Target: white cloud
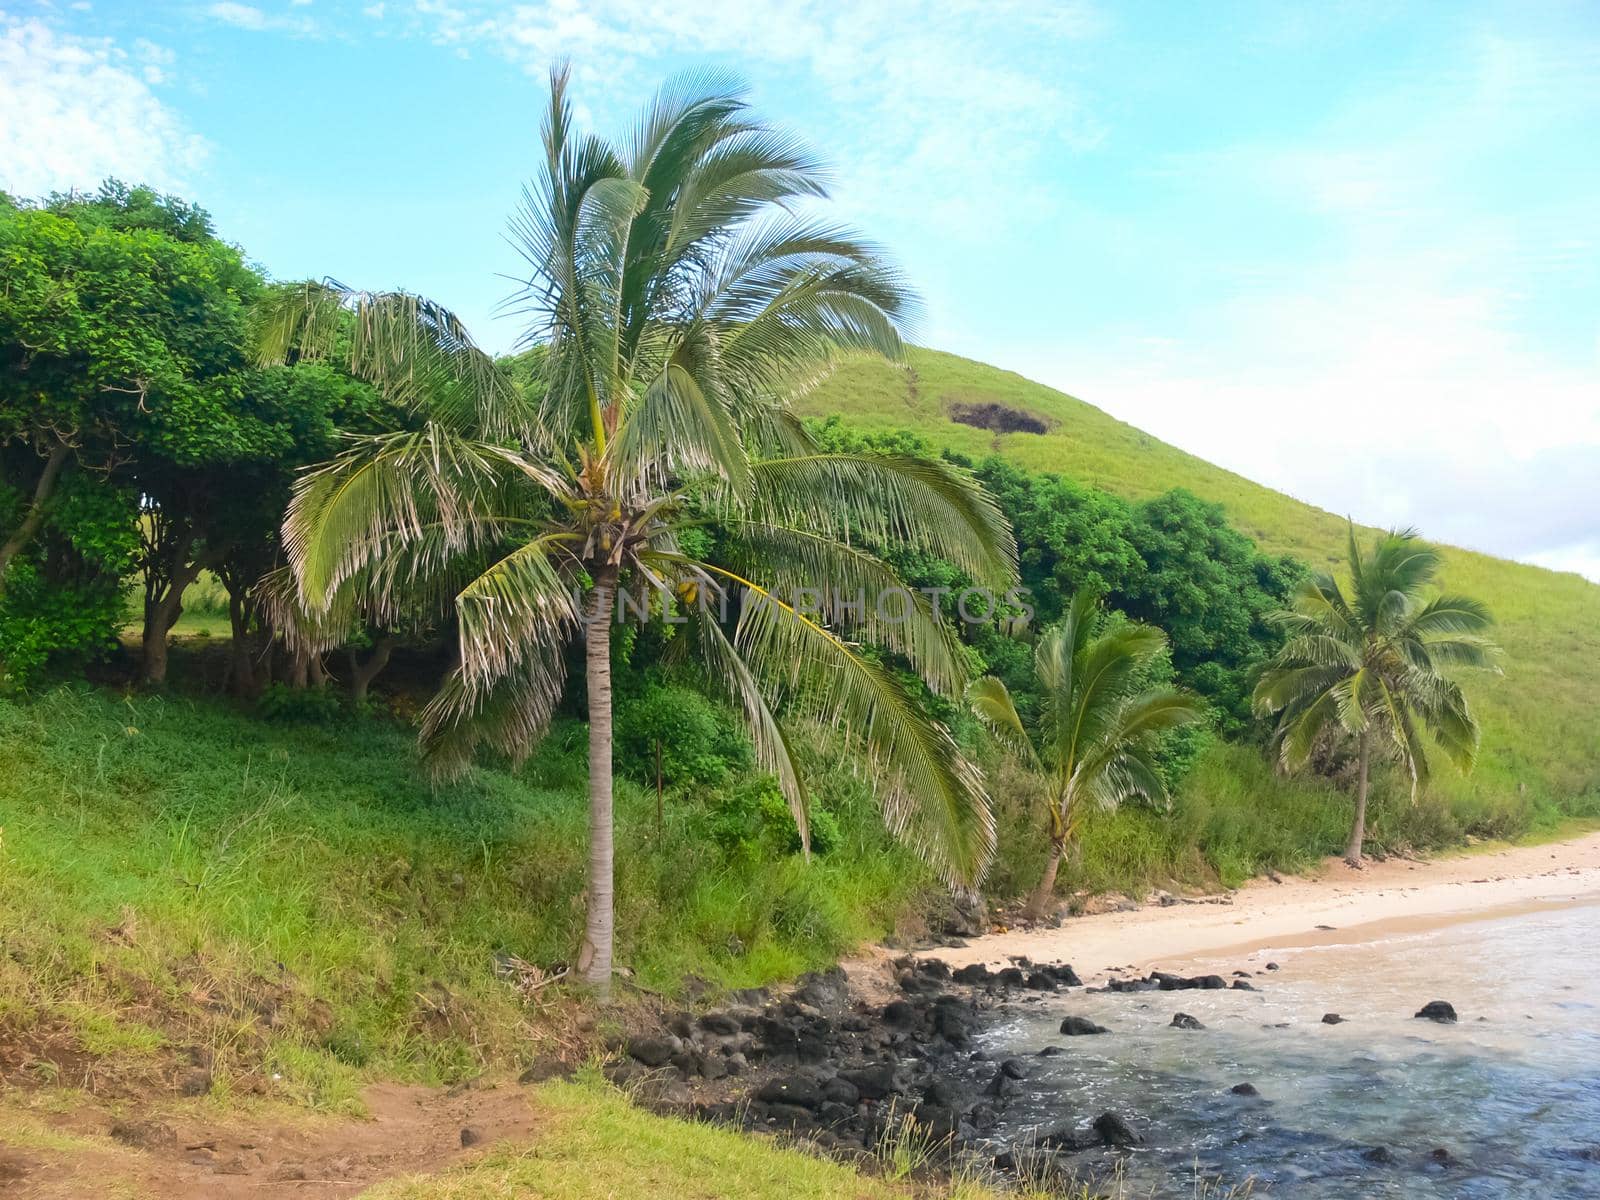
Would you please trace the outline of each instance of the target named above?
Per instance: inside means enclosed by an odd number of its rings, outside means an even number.
[[[269,13],[255,6],[225,0],[211,5],[206,10],[207,15],[220,22],[251,32],[281,31],[302,35],[316,33],[316,23],[310,17],[296,17]],[[295,8],[304,6],[296,3]]]
[[[212,4],[207,10],[208,15],[219,21],[244,29],[258,31],[267,29],[270,24],[265,13],[259,8],[234,2]]]
[[[208,146],[151,90],[165,80],[171,54],[142,40],[130,55],[108,39],[79,37],[58,32],[37,19],[17,20],[0,13],[0,188],[22,196],[37,196],[53,190],[93,187],[109,175],[173,190],[186,186],[205,158]]]
[[[969,236],[1000,196],[1012,209],[1049,207],[1052,198],[1027,178],[1034,163],[1053,153],[1095,146],[1103,132],[1076,95],[1062,47],[1098,35],[1103,21],[1086,0],[1044,6],[1019,0],[881,0],[865,5],[769,0],[712,0],[696,5],[659,4],[652,0],[560,0],[507,7],[448,0],[415,0],[408,10],[420,31],[444,46],[484,45],[537,75],[560,57],[574,62],[580,98],[598,104],[618,101],[617,81],[653,77],[658,59],[727,59],[754,73],[804,72],[824,99],[824,113],[809,133],[823,143],[830,159],[850,161],[838,200],[856,219],[876,219],[903,209],[908,194],[919,194],[920,224]],[[928,180],[960,181],[960,186],[929,187]]]

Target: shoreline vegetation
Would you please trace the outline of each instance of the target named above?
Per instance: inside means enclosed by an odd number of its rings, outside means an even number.
[[[1079,986],[1069,962],[1192,954],[1252,921],[1271,938],[1327,913],[1440,917],[1524,885],[1401,884],[1416,854],[1600,817],[1600,586],[1353,525],[1181,453],[1079,402],[1005,372],[902,344],[915,296],[873,244],[801,214],[827,195],[820,161],[715,80],[669,85],[618,142],[582,135],[558,67],[543,128],[544,161],[513,222],[532,348],[496,359],[431,299],[267,279],[192,203],[135,186],[0,204],[0,1004],[0,1183],[47,1195],[106,1175],[127,1193],[338,1195],[506,1142],[445,1184],[459,1197],[702,1184],[714,1195],[985,1196],[944,1143],[1023,1076],[967,1054],[981,1022],[1025,994]],[[889,941],[988,955],[1015,944],[1044,964],[968,974],[901,956],[878,979],[897,998],[850,996],[838,962]],[[814,1139],[866,1172],[631,1108],[612,1082],[659,1109]],[[1109,1112],[1063,1151],[1115,1155],[1134,1135]],[[1595,837],[1541,853],[1590,879]],[[661,620],[614,622],[646,592],[660,598]],[[1165,892],[1160,910],[1072,919]],[[380,1197],[438,1194],[430,1180],[381,1184]],[[1347,882],[1323,860],[1340,851],[1372,872]],[[615,1179],[584,1164],[637,1150]],[[1185,903],[1258,879],[1226,904]],[[866,598],[904,597],[897,621]],[[1273,882],[1318,869],[1334,883]],[[1020,913],[1039,928],[994,934]]]

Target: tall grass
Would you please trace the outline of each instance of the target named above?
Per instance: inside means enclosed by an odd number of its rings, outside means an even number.
[[[45,1023],[132,1053],[200,1048],[238,1072],[263,1072],[297,1100],[340,1105],[364,1072],[441,1082],[532,1053],[543,1030],[496,967],[510,956],[546,966],[572,957],[581,927],[587,813],[583,787],[571,780],[571,738],[559,735],[524,773],[488,767],[435,792],[417,768],[410,733],[389,724],[352,720],[323,729],[265,724],[224,704],[60,689],[28,702],[0,701],[0,1021],[16,1027]],[[831,962],[848,947],[886,932],[925,885],[926,876],[861,815],[845,848],[812,866],[728,856],[699,836],[694,796],[672,798],[659,834],[652,796],[624,783],[617,792],[620,960],[646,988],[677,988],[689,974],[726,987],[759,984]]]

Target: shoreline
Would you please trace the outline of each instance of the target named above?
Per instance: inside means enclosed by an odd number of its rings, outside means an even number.
[[[1570,840],[1420,861],[1392,859],[1354,870],[1335,857],[1304,876],[1254,879],[1225,896],[1140,906],[1131,910],[1065,918],[1060,926],[1000,930],[969,939],[966,945],[920,951],[920,957],[942,959],[955,968],[972,963],[999,964],[1021,955],[1038,962],[1070,962],[1087,983],[1116,974],[1142,974],[1270,951],[1362,943],[1505,915],[1600,902],[1600,831]]]

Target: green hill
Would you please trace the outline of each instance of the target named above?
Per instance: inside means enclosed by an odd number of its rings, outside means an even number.
[[[870,361],[851,362],[800,405],[806,416],[837,415],[864,432],[911,429],[936,446],[976,458],[996,452],[1026,469],[1059,473],[1136,500],[1180,487],[1225,506],[1233,522],[1267,551],[1292,553],[1317,566],[1333,567],[1343,560],[1344,519],[1178,450],[1082,401],[1008,371],[936,351],[914,350],[905,369]],[[1459,804],[1502,805],[1511,800],[1544,799],[1573,811],[1580,799],[1600,794],[1600,587],[1572,574],[1564,574],[1449,547],[1445,575],[1448,586],[1489,602],[1499,621],[1498,636],[1506,651],[1505,675],[1466,681],[1484,728],[1483,756],[1473,778],[1464,782],[1441,770],[1438,784]],[[953,413],[994,425],[1027,423],[1044,431],[1000,432],[954,419]]]

